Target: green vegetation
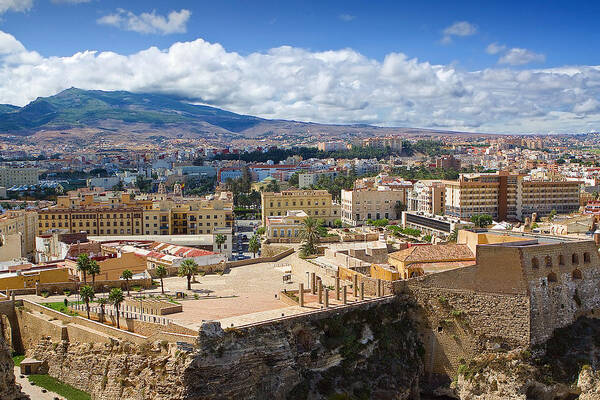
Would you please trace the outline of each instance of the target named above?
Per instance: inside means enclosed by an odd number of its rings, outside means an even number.
[[[165,266],[161,265],[159,265],[156,269],[156,274],[159,279],[160,279],[161,289],[161,294],[164,295],[164,284],[163,280],[168,274],[168,272]]]
[[[487,226],[493,223],[493,220],[491,216],[487,214],[476,214],[471,217],[470,221],[474,223],[476,227],[482,228]]]
[[[131,280],[133,276],[132,270],[126,269],[122,272],[121,278],[125,280],[126,282],[127,295],[130,296],[129,280]]]
[[[44,303],[41,303],[41,305],[62,313],[65,314],[72,316],[78,316],[79,314],[71,310],[66,306],[65,306],[64,302],[48,302]],[[68,302],[68,304],[78,304],[75,302]]]
[[[38,386],[64,397],[68,400],[91,400],[91,396],[87,393],[75,388],[56,379],[48,375],[42,375],[34,374],[28,376],[28,380]]]
[[[187,279],[187,290],[191,290],[191,280],[193,276],[198,272],[198,264],[191,259],[185,259],[179,267],[178,271],[178,275],[182,277],[185,276]]]
[[[384,227],[388,225],[389,224],[389,220],[384,218],[384,219],[373,220],[369,219],[366,222],[367,225],[371,225],[377,227]]]
[[[256,257],[256,253],[260,250],[261,244],[260,240],[257,235],[253,235],[249,241],[248,246],[248,250],[253,253],[253,257]]]
[[[25,359],[25,355],[13,355],[12,358],[13,362],[15,366],[19,366],[22,360],[23,361]]]
[[[400,226],[396,225],[388,225],[386,228],[387,230],[392,231],[395,236],[400,236],[400,234],[408,235],[411,236],[418,237],[421,235],[421,231],[417,229],[411,228],[404,228]]]
[[[313,255],[317,253],[317,245],[319,242],[320,235],[319,230],[319,221],[311,217],[308,217],[303,221],[302,228],[300,233],[300,237],[302,241],[302,244],[300,248],[300,255],[303,257],[307,257]]]
[[[117,328],[120,329],[120,325],[119,310],[121,304],[124,300],[124,296],[122,290],[119,288],[113,288],[110,292],[108,298],[110,303],[112,303],[114,307],[116,312]]]

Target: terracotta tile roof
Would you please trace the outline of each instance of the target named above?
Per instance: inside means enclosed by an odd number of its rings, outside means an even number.
[[[390,254],[389,257],[404,262],[435,262],[463,260],[474,260],[475,256],[466,244],[444,244],[442,245],[437,245],[415,246],[396,252]]]

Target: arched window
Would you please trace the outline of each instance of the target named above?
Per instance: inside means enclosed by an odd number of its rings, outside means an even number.
[[[555,273],[551,272],[547,277],[548,282],[551,283],[557,282],[557,275]]]
[[[552,259],[548,254],[545,258],[545,266],[548,268],[552,268]]]
[[[532,268],[536,269],[539,268],[539,262],[537,258],[538,257],[533,257],[531,261],[532,265]]]
[[[579,263],[579,259],[577,254],[575,253],[573,253],[572,256],[572,264],[577,264]]]
[[[578,280],[582,279],[582,272],[578,269],[574,269],[572,273],[572,279],[574,280]]]
[[[564,257],[561,253],[559,256],[559,265],[565,265]]]
[[[590,253],[586,252],[584,254],[584,262],[586,263],[590,263],[591,259]]]

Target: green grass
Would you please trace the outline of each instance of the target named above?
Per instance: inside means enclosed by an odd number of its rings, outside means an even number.
[[[34,383],[38,386],[52,392],[64,397],[68,400],[91,400],[91,396],[87,393],[75,388],[56,379],[48,375],[40,375],[34,374],[28,376],[29,381]]]
[[[64,302],[45,302],[47,303],[42,303],[40,304],[44,306],[52,309],[59,312],[72,316],[78,316],[79,314],[70,310],[66,307],[65,308]],[[69,302],[69,304],[75,304],[75,302]]]
[[[12,358],[15,366],[19,366],[21,362],[21,361],[25,359],[25,355],[14,355]]]

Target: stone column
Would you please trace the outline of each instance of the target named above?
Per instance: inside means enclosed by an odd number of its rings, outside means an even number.
[[[300,283],[299,286],[299,306],[302,307],[304,306],[304,287],[303,283]]]
[[[336,300],[340,301],[340,279],[341,278],[337,277],[335,279],[335,284]]]
[[[318,302],[319,304],[323,304],[323,286],[320,280],[317,286],[318,296]]]
[[[10,297],[13,304],[14,307],[15,299],[15,292],[16,291],[12,290],[10,292]]]
[[[311,278],[311,292],[312,294],[316,294],[316,276],[314,272],[311,272],[310,276]]]
[[[329,289],[327,288],[325,289],[324,298],[324,302],[325,308],[329,308]]]
[[[381,279],[377,279],[377,297],[381,297],[382,296],[381,289]]]
[[[364,300],[364,281],[361,281],[360,284],[360,299],[361,301]]]
[[[344,284],[342,292],[342,298],[344,306],[346,303],[347,305],[347,289],[345,288],[347,288]]]
[[[354,297],[358,297],[358,276],[359,275],[355,274],[353,276],[353,287]]]

